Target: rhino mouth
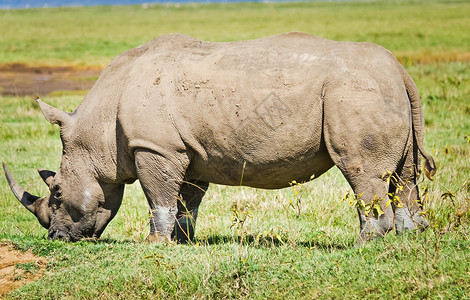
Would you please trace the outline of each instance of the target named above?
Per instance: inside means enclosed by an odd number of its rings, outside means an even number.
[[[70,241],[72,240],[71,237],[66,231],[58,229],[51,229],[53,230],[49,230],[48,237],[51,240],[55,240]]]
[[[48,238],[51,240],[59,240],[69,242],[75,242],[85,240],[96,240],[97,237],[93,234],[74,234],[73,232],[68,230],[64,228],[51,228],[48,234]]]

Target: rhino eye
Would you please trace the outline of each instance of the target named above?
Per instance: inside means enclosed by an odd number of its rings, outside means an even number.
[[[54,197],[57,199],[60,199],[62,197],[62,193],[60,187],[57,185],[56,184],[53,188]]]

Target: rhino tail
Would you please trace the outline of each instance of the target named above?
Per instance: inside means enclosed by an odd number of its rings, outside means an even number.
[[[424,134],[424,119],[422,109],[421,102],[418,90],[415,83],[411,77],[403,67],[403,73],[404,81],[406,89],[409,99],[411,108],[413,133],[415,138],[418,150],[425,159],[424,173],[428,179],[432,180],[432,176],[434,176],[436,172],[437,168],[435,163],[433,157],[425,151],[423,144]]]

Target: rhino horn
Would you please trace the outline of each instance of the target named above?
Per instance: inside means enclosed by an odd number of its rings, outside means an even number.
[[[3,167],[7,181],[12,191],[18,200],[31,212],[35,215],[42,226],[48,229],[50,224],[50,216],[48,204],[49,197],[41,198],[37,196],[32,195],[24,190],[16,181],[11,174],[7,168],[5,163],[3,163]]]
[[[48,187],[50,187],[53,179],[56,174],[55,172],[49,170],[43,169],[38,168],[37,170],[39,174]]]
[[[37,98],[36,101],[39,105],[42,112],[45,118],[52,124],[56,124],[60,126],[61,127],[64,125],[72,123],[72,119],[71,115],[46,103]]]

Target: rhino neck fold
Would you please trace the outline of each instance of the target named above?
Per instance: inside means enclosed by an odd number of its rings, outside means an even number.
[[[123,142],[120,128],[117,124],[117,98],[100,94],[109,92],[109,88],[103,91],[98,80],[94,87],[81,105],[76,110],[77,119],[74,130],[74,137],[80,138],[76,144],[81,155],[81,159],[93,169],[97,177],[101,181],[111,183],[123,183],[123,181],[128,180],[127,176],[121,176],[120,169],[123,169],[122,165],[130,161],[120,148]]]

